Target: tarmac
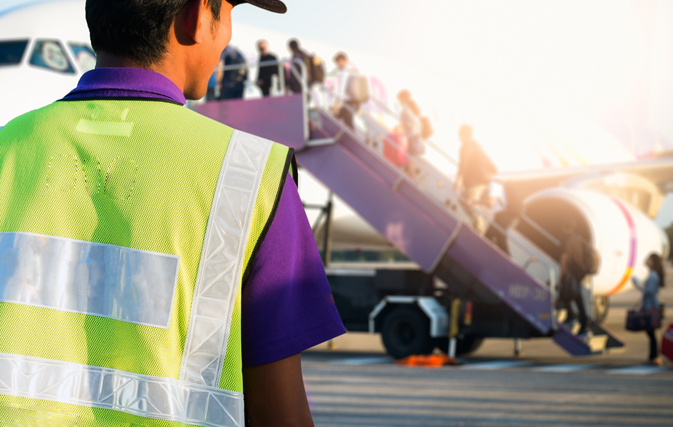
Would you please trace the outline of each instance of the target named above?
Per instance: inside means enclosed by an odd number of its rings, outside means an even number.
[[[623,353],[573,358],[549,339],[523,340],[523,357],[514,357],[514,340],[489,339],[474,353],[459,360],[459,365],[434,368],[405,367],[393,364],[393,359],[386,355],[378,334],[349,333],[333,341],[337,349],[330,350],[325,343],[302,354],[305,383],[316,426],[359,426],[363,427],[414,426],[673,426],[673,363],[666,359],[663,367],[644,366],[649,342],[645,333],[628,332],[624,328],[626,310],[638,303],[638,291],[632,290],[611,298],[611,307],[605,325],[617,334],[627,344]],[[673,314],[673,280],[667,280],[667,286],[659,296]],[[671,314],[664,321],[666,328],[673,320]],[[659,343],[663,329],[658,332]]]

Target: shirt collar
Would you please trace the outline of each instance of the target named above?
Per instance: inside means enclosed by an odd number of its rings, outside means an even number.
[[[77,99],[124,98],[142,98],[163,100],[183,104],[187,103],[183,93],[173,82],[163,75],[149,70],[136,68],[123,68],[99,68],[89,71],[82,75],[76,88],[69,93],[64,99],[69,100]]]

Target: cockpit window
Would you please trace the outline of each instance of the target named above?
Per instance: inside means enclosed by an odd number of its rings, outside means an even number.
[[[14,40],[12,41],[0,41],[0,66],[16,65],[20,64],[28,43],[28,40]]]
[[[94,52],[88,44],[76,42],[67,42],[75,59],[75,61],[79,69],[82,73],[86,72],[95,68],[96,62],[96,57]]]
[[[73,74],[76,72],[68,59],[61,43],[55,40],[36,40],[30,60],[30,64],[58,72]]]

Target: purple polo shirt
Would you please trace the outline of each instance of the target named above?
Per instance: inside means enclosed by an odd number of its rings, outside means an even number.
[[[309,348],[346,332],[335,306],[310,226],[306,217],[294,180],[287,176],[276,214],[255,258],[251,260],[252,265],[242,293],[242,346],[243,366],[248,367],[271,363],[299,353]],[[157,100],[185,104],[185,97],[178,87],[164,76],[148,70],[129,68],[100,68],[85,73],[81,78],[77,87],[64,98],[69,100],[80,99],[130,98]]]

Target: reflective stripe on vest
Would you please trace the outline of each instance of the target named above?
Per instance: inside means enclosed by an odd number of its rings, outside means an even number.
[[[188,333],[181,367],[180,380],[211,387],[218,387],[225,355],[238,282],[242,274],[245,248],[255,201],[272,143],[261,138],[234,130],[218,182],[208,223],[195,288]]]
[[[94,242],[75,240],[61,237],[37,235],[19,232],[0,232],[0,302],[8,302],[105,317],[122,321],[165,329],[169,327],[170,316],[177,280],[179,257],[171,255]]]
[[[216,388],[200,386],[170,379],[146,376],[118,370],[11,354],[0,354],[0,393],[10,395],[120,411],[148,418],[181,422],[187,424],[211,427],[232,426],[244,426],[243,396],[239,393],[232,392]]]
[[[274,143],[236,130],[230,140],[219,176],[211,208],[202,249],[179,380],[149,376],[121,370],[5,353],[0,353],[0,394],[114,410],[153,419],[174,421],[204,426],[244,426],[243,394],[219,388],[236,295],[241,278],[251,219],[266,163]],[[89,298],[79,302],[63,302],[57,298],[25,297],[19,292],[5,300],[92,315],[102,315],[136,323],[161,323],[164,318],[163,302],[158,305],[149,297],[128,303],[124,297],[129,292],[152,296],[157,282],[149,279],[161,268],[166,270],[157,276],[162,292],[158,299],[166,300],[168,294],[173,295],[175,284],[175,257],[150,252],[80,241],[19,233],[3,233],[8,236],[0,241],[3,250],[2,257],[15,258],[14,276],[5,271],[0,273],[29,281],[31,274],[17,273],[24,262],[34,263],[30,270],[39,280],[38,287],[49,285],[48,278],[58,270],[57,282],[71,297],[100,293],[100,285],[112,289],[111,293],[93,299],[97,302],[88,306]],[[101,277],[77,265],[77,260],[89,262],[91,252],[101,252],[102,261],[116,260],[121,263],[112,270],[122,272]],[[79,254],[58,267],[51,262],[35,262],[44,253],[36,249],[35,245],[57,250],[65,243]],[[146,317],[138,313],[142,307],[155,311]],[[15,242],[21,242],[33,247],[27,251]],[[106,298],[122,301],[122,308]]]

